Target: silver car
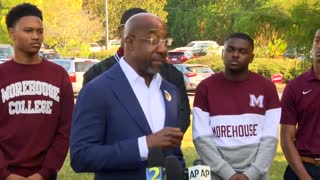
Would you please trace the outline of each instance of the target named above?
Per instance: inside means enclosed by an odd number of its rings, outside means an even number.
[[[187,91],[195,91],[196,88],[200,82],[213,74],[215,74],[214,73],[210,67],[206,65],[200,64],[174,64],[174,65],[177,69],[183,73],[185,83]]]
[[[77,58],[73,59],[55,59],[49,60],[64,67],[69,74],[73,89],[74,94],[77,95],[82,87],[83,81],[83,74],[92,66],[100,61],[96,59]]]
[[[12,58],[14,54],[14,50],[12,46],[8,44],[0,44],[0,58],[3,59],[10,59]]]

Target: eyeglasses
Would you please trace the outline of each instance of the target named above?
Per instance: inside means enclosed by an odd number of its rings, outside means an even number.
[[[162,42],[163,43],[167,46],[169,43],[169,42],[168,38],[158,38],[160,39],[151,37],[149,38],[139,38],[139,39],[147,41],[152,45],[154,46],[155,45],[159,46]]]
[[[163,43],[167,46],[168,44],[169,46],[169,39],[167,38],[155,38],[153,37],[147,38],[142,37],[138,39],[143,40],[149,42],[150,45],[155,46],[160,46],[162,42]],[[136,38],[136,36],[132,35],[129,36]]]

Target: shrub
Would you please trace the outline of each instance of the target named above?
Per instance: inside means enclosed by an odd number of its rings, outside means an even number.
[[[115,49],[107,50],[105,50],[97,52],[92,52],[89,54],[89,58],[95,58],[93,59],[103,60],[109,57],[114,55],[117,50],[118,49],[113,48]]]
[[[271,80],[271,76],[274,74],[280,73],[284,75],[284,81],[287,82],[287,81],[296,77],[307,70],[311,65],[311,61],[302,61],[294,59],[279,59],[259,58],[255,58],[251,64],[249,65],[249,69],[254,72],[258,73]],[[194,64],[205,64],[209,66],[213,69],[214,72],[220,72],[224,70],[224,65],[222,60],[221,55],[209,55],[205,56],[189,60],[187,63]]]

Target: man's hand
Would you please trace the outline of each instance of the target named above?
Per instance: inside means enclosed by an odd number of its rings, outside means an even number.
[[[237,173],[233,175],[230,179],[231,180],[249,180],[247,176],[243,174],[239,173]]]
[[[26,180],[28,179],[24,177],[19,175],[14,174],[10,174],[5,180]]]
[[[27,179],[30,180],[45,180],[43,178],[40,174],[36,173],[37,174],[33,174],[33,175],[28,177]]]
[[[175,148],[180,145],[183,138],[183,132],[179,129],[181,128],[166,127],[161,130],[153,134],[149,135],[146,137],[147,143],[148,148],[157,147],[164,149]]]

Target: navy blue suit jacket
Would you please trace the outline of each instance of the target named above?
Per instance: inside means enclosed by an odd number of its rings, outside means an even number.
[[[123,71],[118,63],[109,70],[99,76],[84,86],[77,99],[72,122],[70,147],[71,157],[71,166],[77,172],[94,172],[96,180],[128,180],[142,180],[146,177],[145,172],[147,161],[142,161],[140,157],[138,142],[139,137],[146,136],[152,133],[142,109]],[[172,127],[178,127],[179,113],[179,96],[178,91],[175,86],[163,80],[161,86],[165,104],[165,126]],[[176,155],[179,160],[184,164],[182,153],[180,147],[164,151],[164,155]],[[165,99],[164,91],[170,92],[171,100]]]

